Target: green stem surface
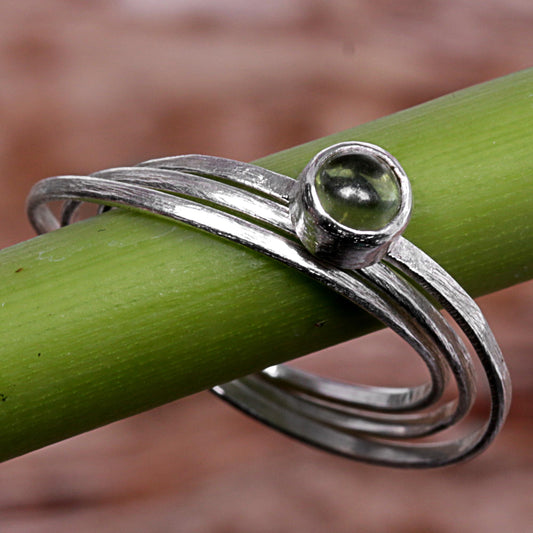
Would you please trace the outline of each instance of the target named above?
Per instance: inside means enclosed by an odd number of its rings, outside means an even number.
[[[0,251],[0,322],[1,326],[0,405],[0,461],[260,369],[361,335],[380,327],[373,319],[307,277],[255,252],[196,230],[157,218],[124,210],[111,212]],[[357,140],[378,143],[399,159],[411,179],[415,201],[414,212],[406,236],[441,263],[473,295],[485,294],[532,278],[533,267],[533,165],[530,152],[533,145],[533,69],[461,91],[377,121],[261,159],[258,164],[295,177],[317,151],[335,142]]]

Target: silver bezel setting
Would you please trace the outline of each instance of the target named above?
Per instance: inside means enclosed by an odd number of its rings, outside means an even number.
[[[300,175],[294,189],[290,204],[290,212],[295,231],[304,246],[316,257],[340,268],[358,269],[379,262],[387,252],[390,246],[404,231],[409,221],[412,208],[412,197],[409,179],[397,160],[387,152],[376,145],[360,142],[344,142],[324,149],[311,159]],[[371,156],[389,168],[398,185],[400,193],[400,207],[393,219],[384,227],[378,230],[358,230],[344,225],[333,218],[324,210],[316,190],[315,178],[319,170],[336,158],[354,154]]]

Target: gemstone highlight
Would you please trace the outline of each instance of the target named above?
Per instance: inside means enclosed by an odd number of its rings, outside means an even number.
[[[315,178],[315,187],[320,203],[327,214],[340,223],[354,230],[371,231],[380,230],[392,221],[400,210],[401,198],[398,181],[389,165],[368,154],[350,154],[336,157],[325,163],[317,172]]]

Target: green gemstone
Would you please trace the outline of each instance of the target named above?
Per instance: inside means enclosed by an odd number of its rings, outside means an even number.
[[[349,154],[332,159],[319,169],[315,177],[315,187],[320,202],[324,210],[334,219],[344,225],[356,230],[379,230],[392,221],[399,210],[401,201],[398,182],[390,167],[373,156],[362,154]]]

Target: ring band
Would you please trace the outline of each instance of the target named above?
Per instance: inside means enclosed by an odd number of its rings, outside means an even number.
[[[35,185],[28,198],[28,217],[39,234],[71,223],[80,202],[92,202],[109,207],[125,207],[141,210],[182,222],[245,245],[301,271],[352,301],[392,329],[417,351],[427,366],[430,382],[411,387],[371,387],[328,380],[284,365],[276,365],[263,371],[213,388],[214,393],[253,417],[293,437],[335,453],[373,463],[404,467],[437,467],[470,458],[487,447],[503,425],[510,405],[511,387],[506,365],[493,335],[479,308],[460,286],[441,267],[401,235],[408,222],[412,206],[409,180],[398,162],[383,149],[367,143],[353,142],[336,144],[318,153],[302,172],[298,180],[249,164],[215,157],[192,155],[151,160],[134,167],[109,169],[86,176],[64,176],[45,179]],[[439,433],[464,419],[476,398],[476,384],[471,353],[477,353],[489,384],[492,405],[485,424],[475,429],[467,428],[462,436],[454,440],[416,442],[417,438]],[[454,319],[471,344],[469,350],[427,295],[435,299]],[[61,220],[57,220],[45,203],[65,199]],[[450,375],[455,379],[456,399],[441,400]]]

